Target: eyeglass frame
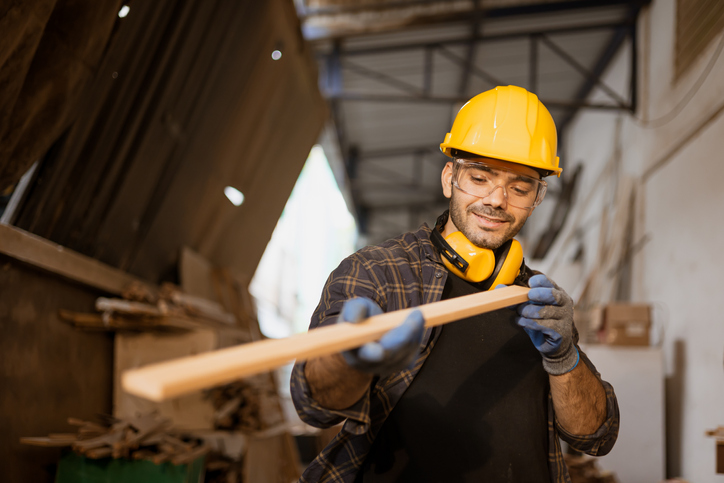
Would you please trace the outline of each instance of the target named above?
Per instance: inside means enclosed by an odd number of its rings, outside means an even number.
[[[464,193],[481,199],[486,198],[493,194],[498,187],[502,188],[505,199],[507,203],[516,208],[527,210],[532,210],[538,206],[543,200],[547,191],[547,182],[542,179],[533,177],[511,168],[497,166],[478,159],[468,159],[455,157],[453,167],[451,181],[453,186]],[[467,166],[475,165],[484,166],[490,169],[513,173],[517,176],[522,176],[530,179],[538,183],[538,191],[533,205],[529,207],[521,207],[514,204],[510,203],[507,190],[505,186],[497,183],[486,196],[481,196],[471,193],[461,188],[458,182],[458,175],[461,168]]]

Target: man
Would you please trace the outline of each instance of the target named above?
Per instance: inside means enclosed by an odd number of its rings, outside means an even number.
[[[313,426],[328,427],[345,421],[341,431],[305,471],[301,481],[390,482],[404,481],[425,482],[570,482],[558,437],[577,450],[593,455],[604,455],[613,447],[618,431],[618,407],[612,387],[602,379],[578,345],[578,334],[573,324],[573,303],[569,296],[545,276],[531,271],[515,253],[519,246],[513,239],[545,194],[546,185],[542,177],[559,172],[556,133],[552,117],[534,94],[510,85],[482,93],[462,107],[440,149],[451,158],[442,171],[442,188],[451,205],[432,230],[427,225],[377,246],[367,247],[345,259],[329,278],[309,328],[341,322],[358,322],[369,316],[478,292],[500,282],[499,272],[512,263],[514,269],[506,282],[531,287],[528,303],[425,330],[421,311],[413,311],[403,323],[378,340],[353,350],[295,364],[291,383],[292,395],[300,417]]]

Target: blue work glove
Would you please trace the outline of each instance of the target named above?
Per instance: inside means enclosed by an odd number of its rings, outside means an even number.
[[[351,367],[362,372],[380,375],[386,375],[407,368],[415,359],[418,354],[424,331],[424,318],[419,310],[412,311],[402,324],[384,334],[379,341],[368,343],[358,348],[342,352],[342,356]],[[346,301],[337,322],[358,323],[369,317],[383,313],[380,307],[370,299],[364,298],[356,298]]]
[[[544,369],[551,375],[560,375],[571,371],[578,363],[579,355],[572,338],[574,324],[573,319],[573,302],[569,295],[544,275],[540,274],[530,278],[529,283],[530,290],[528,294],[529,301],[519,305],[517,311],[519,315],[516,319],[516,323],[524,329],[543,358]]]

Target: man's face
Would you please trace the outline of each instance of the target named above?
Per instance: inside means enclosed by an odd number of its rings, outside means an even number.
[[[450,199],[450,217],[443,231],[443,237],[459,229],[475,246],[490,249],[495,249],[514,237],[523,226],[533,210],[511,206],[508,202],[502,188],[497,188],[490,195],[483,198],[471,195],[452,186],[453,170],[453,162],[448,162],[443,171],[442,176],[443,194]],[[535,170],[516,164],[487,158],[475,159],[492,166],[511,170],[538,179],[539,175]]]

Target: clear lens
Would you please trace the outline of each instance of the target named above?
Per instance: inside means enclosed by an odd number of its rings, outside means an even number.
[[[453,183],[456,188],[476,197],[484,198],[490,195],[496,189],[501,187],[508,203],[512,206],[525,209],[531,209],[535,207],[543,200],[547,187],[546,182],[520,173],[516,171],[497,167],[493,167],[484,163],[460,159],[456,159],[453,174]]]

